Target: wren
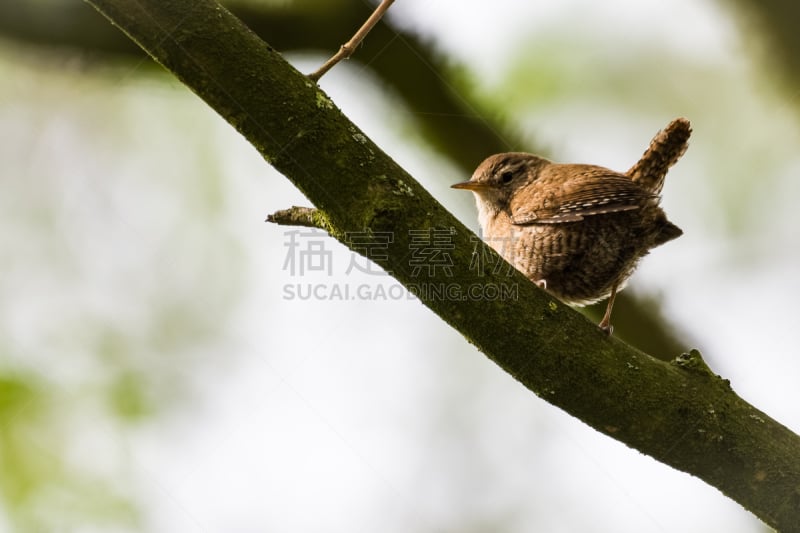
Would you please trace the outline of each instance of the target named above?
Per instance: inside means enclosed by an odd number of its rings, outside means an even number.
[[[682,230],[668,220],[660,205],[660,196],[667,170],[685,153],[691,132],[689,120],[679,117],[657,133],[639,161],[624,174],[598,166],[581,164],[558,164],[529,153],[513,152],[491,155],[480,164],[469,181],[455,184],[453,188],[471,190],[475,195],[483,239],[505,259],[539,286],[568,304],[582,306],[608,298],[606,310],[599,327],[610,334],[612,330],[610,319],[616,293],[623,288],[639,262],[651,249],[681,236]]]

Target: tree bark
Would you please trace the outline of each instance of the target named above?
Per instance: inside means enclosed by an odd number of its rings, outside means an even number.
[[[358,252],[368,251],[370,242],[386,252],[370,257],[406,286],[420,294],[420,300],[531,391],[600,431],[668,465],[702,478],[780,531],[800,531],[800,437],[735,395],[728,382],[710,371],[696,350],[663,363],[601,332],[593,323],[535,286],[513,269],[498,269],[500,258],[489,249],[479,248],[477,238],[337,109],[324,92],[221,6],[211,0],[88,0],[244,135],[271,164],[295,184],[318,209],[301,217]],[[421,243],[445,242],[447,264],[421,262]],[[508,297],[490,299],[488,288]],[[350,242],[354,232],[359,235],[358,243]]]

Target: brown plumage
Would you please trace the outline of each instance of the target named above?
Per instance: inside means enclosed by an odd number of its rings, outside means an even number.
[[[576,164],[558,164],[528,153],[514,152],[492,155],[480,164],[469,181],[457,184],[453,188],[471,190],[475,193],[483,239],[530,279],[549,292],[570,304],[583,305],[609,297],[609,302],[600,327],[610,332],[610,317],[615,293],[622,288],[642,257],[651,249],[680,236],[683,232],[669,221],[659,205],[661,191],[667,171],[686,150],[691,130],[688,120],[679,117],[657,134],[639,161],[624,175],[599,166]]]

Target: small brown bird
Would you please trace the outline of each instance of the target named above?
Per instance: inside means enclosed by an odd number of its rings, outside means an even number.
[[[655,136],[640,160],[624,174],[598,166],[578,164],[558,164],[528,153],[514,152],[491,155],[479,165],[469,181],[456,184],[452,188],[471,190],[475,194],[483,239],[510,263],[541,287],[567,303],[582,306],[609,297],[609,302],[599,327],[611,334],[610,318],[616,292],[621,290],[635,269],[639,260],[653,248],[680,236],[683,232],[669,221],[659,205],[661,192],[667,171],[685,152],[691,132],[689,120],[677,118]]]

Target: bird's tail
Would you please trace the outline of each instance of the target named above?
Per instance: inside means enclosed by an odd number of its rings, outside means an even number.
[[[650,192],[655,195],[659,195],[662,189],[665,177],[670,167],[676,163],[686,150],[688,146],[688,140],[691,134],[690,122],[684,118],[676,118],[654,136],[647,149],[637,163],[627,171],[626,175]]]

